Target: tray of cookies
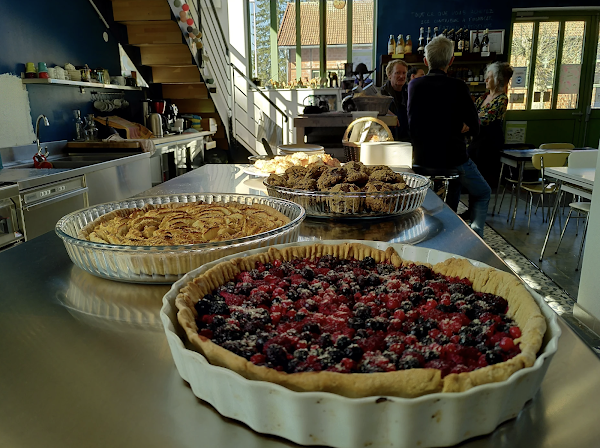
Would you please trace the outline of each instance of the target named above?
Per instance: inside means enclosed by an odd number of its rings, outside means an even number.
[[[359,162],[351,161],[340,167],[332,167],[324,165],[292,166],[284,171],[283,175],[273,174],[263,181],[270,196],[292,201],[304,207],[308,216],[322,218],[352,218],[381,217],[411,213],[422,205],[430,182],[426,177],[411,173],[398,173],[385,165],[367,166]]]

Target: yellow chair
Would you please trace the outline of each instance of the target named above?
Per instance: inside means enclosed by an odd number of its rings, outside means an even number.
[[[549,194],[557,194],[559,189],[555,183],[546,181],[545,169],[551,167],[559,167],[566,166],[570,152],[553,152],[551,153],[534,154],[532,157],[532,163],[535,168],[540,170],[541,174],[541,181],[533,184],[524,184],[520,187],[529,194],[530,198],[529,203],[528,226],[527,234],[529,234],[533,199],[533,194],[539,194],[538,205],[541,199],[542,209],[542,222],[545,222],[544,213],[544,195]],[[548,207],[548,214],[551,208]]]
[[[554,149],[552,150],[559,149],[574,149],[575,147],[573,144],[569,143],[544,143],[539,146],[539,149]]]

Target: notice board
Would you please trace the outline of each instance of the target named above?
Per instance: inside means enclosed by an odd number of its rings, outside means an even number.
[[[510,33],[511,17],[511,6],[500,2],[483,4],[479,1],[471,0],[434,0],[399,2],[395,0],[379,0],[377,15],[377,61],[381,54],[387,54],[387,43],[391,33],[397,39],[398,34],[403,34],[405,39],[409,33],[413,42],[413,53],[417,52],[419,33],[421,25],[427,32],[427,27],[431,27],[432,33],[434,27],[438,26],[440,35],[445,28],[450,29],[468,28],[469,30],[498,29],[506,29],[505,38],[507,40]],[[505,41],[505,49],[509,43]]]

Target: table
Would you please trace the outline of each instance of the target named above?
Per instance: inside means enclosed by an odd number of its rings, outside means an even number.
[[[326,113],[306,115],[301,115],[293,119],[293,124],[296,129],[296,142],[300,143],[304,142],[306,128],[313,127],[329,128],[342,127],[347,128],[355,119],[351,113],[339,112],[328,112]],[[388,126],[397,126],[397,117],[391,113],[387,115],[381,115],[376,118],[382,121]],[[340,135],[340,145],[342,140]]]
[[[492,215],[496,211],[496,207],[498,199],[498,192],[500,188],[504,166],[507,165],[516,168],[518,177],[517,182],[515,206],[512,215],[511,229],[514,229],[518,205],[518,200],[523,178],[523,173],[525,169],[535,169],[531,161],[533,155],[536,154],[552,152],[564,152],[569,150],[553,150],[531,149],[525,150],[503,150],[500,157],[501,167],[498,183],[495,195],[495,200]],[[514,194],[511,194],[511,199],[509,205],[509,209],[507,223],[511,218],[511,211]]]
[[[594,184],[595,172],[595,168],[580,168],[556,167],[554,168],[546,168],[545,172],[547,176],[557,179],[559,186],[559,191],[556,198],[549,222],[548,227],[539,260],[542,260],[548,241],[549,237],[561,199],[563,193],[571,193],[585,198],[591,201]]]
[[[169,286],[125,284],[93,277],[72,264],[61,241],[52,231],[0,254],[0,339],[3,345],[0,354],[0,446],[26,448],[105,448],[296,447],[283,439],[259,435],[244,425],[222,417],[210,406],[196,398],[176,370],[159,317],[162,296],[169,290]],[[559,317],[562,333],[558,349],[538,393],[517,418],[503,424],[490,435],[469,440],[459,445],[464,448],[492,447],[497,448],[575,446],[579,448],[598,447],[600,427],[597,423],[597,409],[600,398],[600,361]],[[508,267],[430,190],[421,209],[422,215],[417,225],[407,226],[407,219],[402,217],[385,220],[338,221],[307,219],[300,228],[301,240],[338,239],[368,239],[407,243],[456,253],[508,271]],[[259,194],[259,190],[247,185],[248,178],[237,165],[207,165],[155,187],[141,195],[222,191]]]

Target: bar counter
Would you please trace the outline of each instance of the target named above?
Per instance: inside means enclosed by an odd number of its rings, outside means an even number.
[[[270,447],[297,446],[283,439],[259,435],[244,425],[222,417],[210,406],[196,398],[175,368],[159,316],[162,296],[169,290],[169,285],[138,285],[115,282],[94,277],[72,264],[61,241],[52,231],[0,254],[0,447],[15,448],[127,447],[134,448],[168,447]],[[492,434],[465,441],[460,447],[597,447],[600,443],[600,426],[596,422],[600,391],[600,359],[558,318],[562,331],[558,349],[539,391],[516,418],[499,426]],[[422,208],[408,216],[387,219],[346,221],[307,219],[300,229],[300,240],[341,239],[362,239],[411,244],[466,256],[507,271],[511,270],[430,190]],[[151,189],[139,196],[179,193],[212,192],[260,193],[260,178],[249,179],[240,165],[207,165]]]

